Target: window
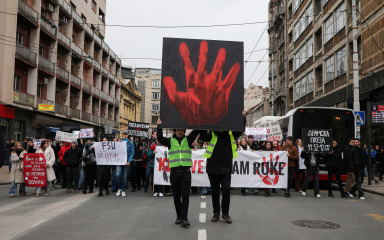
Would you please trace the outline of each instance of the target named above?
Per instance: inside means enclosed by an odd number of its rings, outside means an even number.
[[[345,6],[343,2],[335,11],[335,33],[337,33],[342,29],[345,27]]]
[[[150,69],[149,74],[161,74],[161,70],[157,69]]]
[[[313,18],[313,6],[311,1],[306,10],[306,26],[307,26],[312,22]]]
[[[334,56],[332,56],[326,60],[325,63],[325,83],[327,83],[332,80],[334,79]]]
[[[327,43],[331,38],[332,40],[333,34],[333,17],[332,15],[325,21],[324,32],[324,43]]]
[[[24,45],[24,34],[20,33],[22,32],[17,32],[16,36],[16,40],[19,44]]]
[[[300,97],[302,97],[306,95],[307,93],[307,86],[306,77],[305,77],[301,79],[301,86]]]
[[[323,0],[323,5],[324,5],[330,0]]]
[[[103,22],[105,22],[105,15],[101,9],[99,7],[99,19]]]
[[[97,9],[97,5],[95,1],[92,1],[92,4],[91,8],[96,14]]]
[[[299,99],[300,99],[300,89],[301,81],[299,81],[295,83],[295,101]]]
[[[152,119],[151,123],[152,125],[156,125],[157,123],[157,119],[158,121],[159,116],[152,116]]]
[[[345,73],[346,71],[346,49],[345,47],[336,52],[336,77],[337,77]]]
[[[152,88],[160,88],[160,80],[158,79],[154,80],[152,80]]]
[[[41,46],[40,44],[39,49],[39,54],[40,56],[44,56],[44,46]]]
[[[82,14],[81,15],[82,20],[86,23],[87,22],[87,18]]]
[[[21,91],[22,79],[22,77],[17,75],[14,75],[14,90]]]
[[[157,112],[158,113],[160,109],[159,105],[161,104],[152,104],[152,112]]]
[[[74,12],[75,10],[76,12],[76,5],[71,1],[70,0],[70,4]]]
[[[159,100],[160,98],[160,92],[152,92],[152,100]]]
[[[312,70],[307,76],[307,93],[309,93],[313,92],[314,88],[313,74]]]

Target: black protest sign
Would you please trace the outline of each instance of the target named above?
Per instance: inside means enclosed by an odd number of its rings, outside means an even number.
[[[130,136],[143,138],[147,138],[149,137],[149,133],[148,131],[150,126],[148,123],[134,122],[129,122],[128,125],[128,135]]]
[[[332,129],[303,129],[302,132],[302,138],[304,149],[309,152],[328,152],[332,151],[333,131]]]
[[[160,117],[162,121],[161,128],[192,129],[227,130],[244,131],[244,118],[242,115],[244,104],[243,42],[238,42],[186,39],[168,38],[164,38],[163,41],[161,106],[160,113]]]

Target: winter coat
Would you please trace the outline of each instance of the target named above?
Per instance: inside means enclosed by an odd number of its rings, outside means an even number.
[[[133,159],[140,160],[144,159],[143,158],[143,152],[142,148],[140,151],[140,147],[143,147],[143,144],[141,142],[135,143],[137,142],[133,142],[135,150]]]
[[[93,144],[89,146],[90,145],[85,144],[83,150],[82,156],[83,160],[84,163],[88,165],[92,164],[96,164],[95,152],[93,148]]]
[[[27,152],[25,150],[21,152],[19,156],[18,156],[16,152],[12,152],[11,154],[11,158],[12,164],[10,181],[12,182],[13,181],[16,183],[24,183],[23,166],[23,160],[24,156]]]
[[[67,145],[69,146],[65,145],[62,147],[61,148],[58,154],[58,156],[62,165],[67,165],[67,164],[63,159],[64,155],[67,150],[71,148],[71,144]]]
[[[282,147],[282,151],[286,151],[288,152],[290,156],[288,158],[288,166],[291,167],[295,167],[296,163],[297,161],[298,163],[299,156],[299,152],[298,148],[294,145],[291,145],[291,147],[288,147],[288,145],[286,145]]]
[[[47,166],[46,165],[46,169],[47,181],[52,181],[56,180],[56,177],[53,168],[54,163],[55,165],[55,157],[54,150],[51,148],[53,147],[47,147],[44,152],[43,151],[40,147],[36,152],[36,153],[44,153],[45,158]]]
[[[355,160],[357,153],[356,155],[356,150],[354,146],[349,146],[345,148],[343,152],[344,160],[344,165],[347,172],[354,172],[355,170],[355,164],[356,160]]]
[[[342,157],[342,153],[341,149],[337,146],[332,149],[333,153],[327,153],[325,156],[325,162],[328,169],[339,169],[341,168],[343,164]]]
[[[66,162],[69,167],[78,167],[82,160],[82,150],[76,147],[75,149],[71,148],[66,151],[63,157],[64,162]]]

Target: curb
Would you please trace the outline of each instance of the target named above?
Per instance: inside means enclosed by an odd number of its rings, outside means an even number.
[[[374,191],[363,188],[362,189],[363,191],[369,193],[378,195],[383,196],[384,196],[384,193]]]
[[[0,185],[6,185],[11,184],[11,182],[0,182]]]

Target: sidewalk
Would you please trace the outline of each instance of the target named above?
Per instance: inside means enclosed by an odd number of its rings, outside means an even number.
[[[10,173],[8,171],[8,165],[4,165],[1,169],[0,167],[0,185],[9,184],[10,184]]]
[[[362,190],[365,192],[367,192],[384,196],[384,182],[379,181],[379,183],[375,183],[375,182],[373,179],[371,185],[368,185],[368,177],[365,177],[364,181],[362,185]]]

